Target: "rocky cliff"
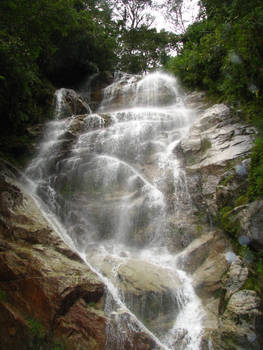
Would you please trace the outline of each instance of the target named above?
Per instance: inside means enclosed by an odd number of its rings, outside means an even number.
[[[256,131],[248,125],[242,124],[226,105],[220,104],[203,109],[202,94],[193,94],[188,97],[190,103],[200,108],[200,116],[191,127],[188,137],[177,146],[176,150],[184,163],[186,168],[190,193],[197,209],[200,237],[193,241],[182,254],[184,264],[193,275],[196,289],[208,310],[207,328],[202,345],[202,349],[262,349],[262,289],[263,285],[262,270],[256,267],[258,262],[257,258],[262,254],[261,245],[263,222],[262,209],[263,201],[248,203],[245,195],[248,184],[249,155],[252,147]],[[203,234],[207,223],[216,229],[214,233]]]
[[[254,141],[255,129],[243,124],[233,115],[228,107],[222,104],[208,107],[203,103],[203,94],[195,93],[186,98],[187,103],[196,109],[199,115],[189,131],[188,137],[180,142],[174,150],[185,167],[188,186],[195,210],[191,217],[183,216],[179,218],[168,217],[181,235],[180,243],[171,237],[171,251],[178,253],[178,263],[193,279],[196,292],[201,299],[205,309],[202,350],[237,350],[241,349],[261,350],[263,345],[262,340],[262,276],[255,268],[255,258],[262,251],[263,239],[263,201],[257,201],[250,203],[242,201],[247,185],[249,154]],[[43,216],[35,202],[26,192],[19,182],[20,173],[8,163],[1,161],[0,177],[0,350],[15,348],[23,350],[32,349],[64,349],[68,350],[87,349],[104,349],[107,339],[107,327],[117,327],[114,320],[115,314],[110,319],[104,312],[106,290],[102,281],[62,240]],[[119,272],[122,291],[137,298],[155,294],[162,299],[169,288],[169,278],[164,277],[166,272],[149,265],[147,269],[147,279],[141,276],[142,283],[133,281],[133,275],[138,273],[138,260],[122,267]],[[87,113],[80,97],[71,92],[66,92],[69,104],[66,112],[74,110],[77,114],[69,124],[65,143],[69,144],[84,127],[94,128],[98,127]],[[148,334],[134,328],[124,330],[128,335],[124,349],[155,349],[159,347]],[[109,117],[102,113],[103,127],[110,126]],[[118,350],[119,344],[113,342],[110,348]],[[135,302],[135,313],[140,314],[140,308]],[[158,328],[165,315],[159,315]],[[121,317],[131,317],[124,313]],[[157,329],[153,321],[152,329]],[[107,275],[107,263],[104,269]],[[67,152],[66,146],[62,152]]]
[[[105,287],[102,282],[87,266],[76,253],[69,249],[58,235],[50,226],[39,210],[35,202],[23,189],[17,181],[19,174],[11,165],[5,162],[1,162],[0,187],[0,350],[17,348],[22,350],[35,349],[104,349],[107,340],[106,331],[106,325],[116,326],[113,318],[107,319],[104,312],[105,294]],[[129,342],[125,345],[127,349],[150,349],[154,347],[154,341],[147,335],[139,331],[126,330],[129,334]],[[112,348],[118,349],[118,344],[112,344]],[[124,313],[123,317],[130,317]]]

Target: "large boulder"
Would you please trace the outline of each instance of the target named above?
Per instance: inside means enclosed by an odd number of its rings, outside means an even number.
[[[55,97],[56,97],[55,106],[55,113],[57,117],[58,118],[62,118],[69,117],[73,115],[76,115],[87,114],[91,112],[91,110],[88,104],[88,102],[73,90],[71,89],[67,89],[63,88],[59,90],[57,90]]]
[[[92,263],[99,267],[101,272],[110,279],[118,288],[126,304],[133,313],[142,321],[148,325],[146,326],[156,334],[163,334],[169,330],[173,325],[174,321],[179,310],[179,305],[176,296],[180,291],[182,285],[179,277],[175,270],[160,267],[155,264],[148,262],[143,259],[129,258],[125,257],[125,252],[122,257],[106,256],[102,257],[101,255],[94,253],[88,253],[89,259]]]

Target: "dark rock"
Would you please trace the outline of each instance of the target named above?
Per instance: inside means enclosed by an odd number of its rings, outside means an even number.
[[[89,106],[87,102],[79,95],[73,90],[71,89],[61,89],[57,91],[56,96],[56,101],[55,114],[56,112],[58,118],[64,118],[69,117],[73,115],[89,114],[91,111]]]

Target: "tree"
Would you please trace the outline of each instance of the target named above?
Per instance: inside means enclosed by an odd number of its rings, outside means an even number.
[[[150,29],[145,26],[140,27],[142,28],[129,30],[123,36],[123,51],[121,52],[120,67],[125,67],[125,69],[132,73],[137,73],[144,72],[151,69],[162,66],[168,59],[167,52],[169,48],[172,34],[165,31],[164,30],[158,33],[155,28]]]
[[[170,26],[173,32],[180,34],[185,32],[188,26],[193,23],[196,19],[199,11],[198,0],[192,0],[188,1],[180,0],[163,0],[165,1],[159,2],[159,6],[167,22]]]
[[[112,1],[110,0],[109,3],[112,9],[113,13],[122,29],[130,30],[137,29],[143,26],[148,28],[152,25],[154,20],[154,16],[150,13],[154,5],[153,0],[120,0]]]
[[[51,83],[57,86],[71,86],[86,75],[91,74],[99,70],[114,69],[115,61],[115,26],[111,20],[111,12],[105,1],[78,0],[12,0],[0,0],[0,103],[2,121],[1,122],[0,143],[2,149],[18,149],[17,142],[21,142],[26,139],[26,127],[42,120],[48,116],[48,111],[51,106],[54,88]],[[12,135],[14,140],[9,140]]]
[[[118,48],[116,52],[118,57],[118,61],[117,68],[126,71],[133,73],[140,73],[159,66],[167,60],[167,55],[166,50],[168,50],[172,36],[170,33],[163,31],[159,33],[152,26],[155,19],[154,15],[151,13],[160,6],[153,0],[123,0],[111,1],[109,0],[108,2],[113,12],[113,18],[115,19],[118,30],[117,38],[118,42]]]

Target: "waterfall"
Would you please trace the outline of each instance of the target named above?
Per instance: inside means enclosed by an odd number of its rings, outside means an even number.
[[[195,112],[184,104],[184,96],[175,78],[167,74],[156,72],[145,76],[118,74],[112,84],[104,90],[104,98],[97,112],[63,118],[60,114],[63,108],[63,89],[56,93],[57,102],[54,121],[49,122],[38,153],[25,172],[30,181],[32,194],[40,201],[43,210],[54,223],[65,241],[70,243],[92,270],[99,275],[107,287],[107,296],[105,302],[105,312],[109,319],[115,319],[115,324],[109,322],[107,330],[107,342],[105,349],[125,349],[125,342],[130,330],[146,332],[161,349],[198,350],[201,342],[203,309],[201,302],[195,293],[192,284],[191,277],[178,268],[176,250],[172,247],[181,239],[175,225],[176,221],[186,219],[192,208],[191,199],[187,189],[186,176],[174,148],[187,133],[196,116]]]

